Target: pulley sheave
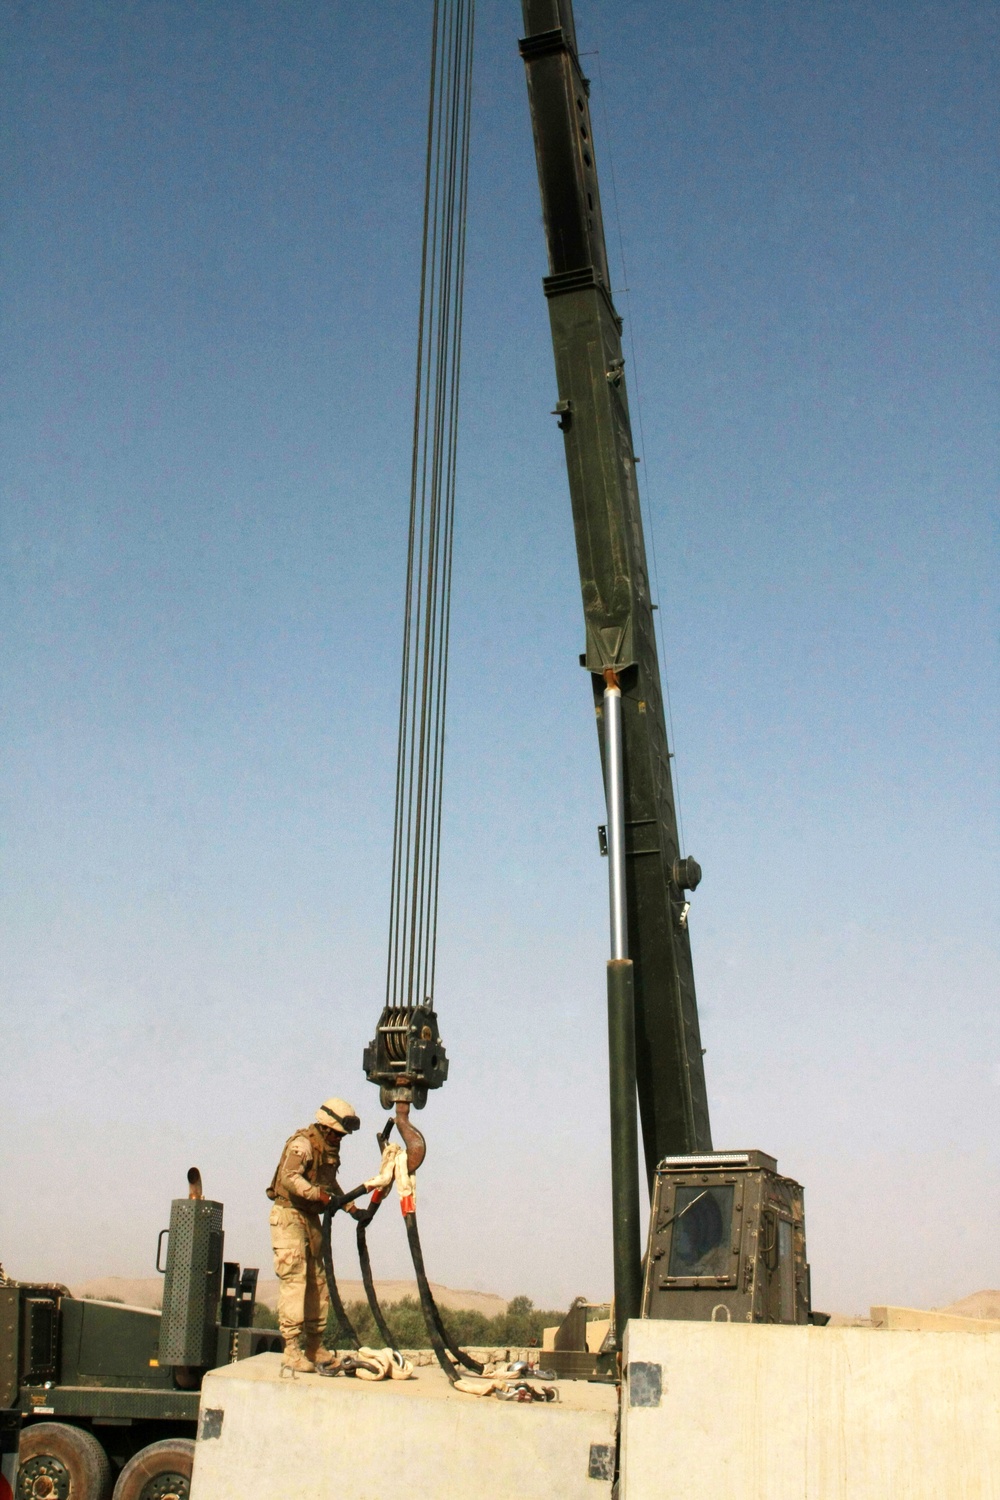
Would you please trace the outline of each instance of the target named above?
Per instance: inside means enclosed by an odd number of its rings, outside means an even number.
[[[380,1104],[385,1110],[399,1102],[411,1102],[419,1109],[425,1104],[428,1090],[441,1086],[448,1076],[448,1060],[439,1033],[436,1015],[429,1002],[415,1007],[385,1007],[377,1025],[375,1039],[365,1048],[363,1064],[368,1080],[380,1084]]]

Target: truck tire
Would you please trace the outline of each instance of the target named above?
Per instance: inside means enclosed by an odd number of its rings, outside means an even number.
[[[171,1438],[151,1444],[132,1457],[122,1470],[114,1489],[113,1500],[189,1500],[194,1451],[193,1439]]]
[[[100,1443],[89,1431],[62,1423],[48,1422],[29,1425],[23,1429],[20,1440],[15,1500],[109,1500],[112,1488],[112,1473],[110,1463]]]

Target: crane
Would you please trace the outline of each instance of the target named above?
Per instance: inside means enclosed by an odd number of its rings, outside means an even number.
[[[624,1218],[627,1247],[616,1234],[616,1294],[637,1308],[638,1208],[633,1124],[637,1094],[646,1177],[652,1187],[658,1162],[669,1155],[711,1150],[711,1134],[685,897],[702,875],[695,860],[681,856],[622,346],[622,322],[613,303],[589,108],[589,85],[580,67],[571,0],[523,0],[525,35],[520,45],[526,72],[549,261],[545,285],[554,348],[558,395],[555,410],[564,439],[585,617],[585,650],[579,660],[591,675],[608,799],[608,850],[611,880],[612,959],[608,971],[613,1137],[613,1189],[617,1220]]]
[[[777,1175],[775,1160],[761,1152],[713,1152],[688,924],[689,896],[700,882],[700,866],[680,848],[619,318],[612,297],[586,79],[581,69],[571,0],[521,0],[526,32],[519,46],[525,63],[549,261],[545,285],[555,356],[558,418],[565,446],[585,620],[584,666],[592,686],[606,790],[611,943],[607,972],[615,1340],[619,1352],[629,1317],[711,1317],[721,1304],[728,1315],[778,1321],[804,1320],[809,1302],[801,1187]],[[441,1],[434,14],[410,523],[399,729],[390,936],[385,1003],[362,1065],[406,1146],[409,1174],[420,1166],[426,1145],[411,1116],[448,1077],[449,1061],[438,1027],[434,990],[455,479],[473,33],[472,0]],[[463,1355],[449,1344],[424,1276],[412,1194],[405,1192],[404,1218],[431,1339],[446,1375],[456,1380]],[[639,1127],[653,1225],[643,1273]],[[357,1342],[336,1296],[328,1218],[326,1244],[331,1298],[346,1337]],[[374,1318],[383,1327],[368,1275],[364,1274]],[[358,1244],[363,1272],[368,1258],[362,1225]]]
[[[688,895],[700,883],[701,867],[680,848],[643,528],[619,317],[612,295],[589,104],[589,84],[581,67],[571,0],[521,0],[525,31],[519,47],[525,66],[550,273],[544,279],[558,382],[555,410],[564,441],[584,611],[586,647],[579,660],[591,677],[607,799],[611,953],[607,968],[614,1270],[618,1348],[629,1316],[708,1317],[723,1303],[728,1316],[787,1322],[808,1320],[810,1304],[801,1187],[777,1174],[776,1162],[763,1152],[713,1152],[688,922]],[[653,1215],[644,1286],[641,1268],[637,1104]]]

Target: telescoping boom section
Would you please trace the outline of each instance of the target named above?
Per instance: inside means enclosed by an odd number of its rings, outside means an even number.
[[[647,1178],[652,1189],[658,1162],[666,1156],[712,1149],[687,919],[687,894],[701,878],[697,864],[680,853],[621,339],[621,325],[612,297],[589,110],[589,87],[578,58],[571,0],[522,0],[526,34],[520,44],[526,72],[551,274],[544,279],[554,347],[558,394],[556,410],[564,437],[586,625],[584,664],[591,675],[600,732],[609,684],[619,687],[627,954],[633,965],[636,1079]],[[606,760],[607,736],[599,732],[602,759]]]

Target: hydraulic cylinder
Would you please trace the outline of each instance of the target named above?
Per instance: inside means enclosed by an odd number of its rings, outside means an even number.
[[[620,1350],[626,1321],[640,1312],[641,1292],[634,976],[633,962],[627,956],[627,915],[625,873],[624,782],[620,688],[609,671],[603,696],[611,955],[607,968],[612,1191],[613,1247],[616,1341]]]
[[[626,1321],[639,1315],[642,1294],[640,1212],[638,1172],[633,965],[630,959],[612,959],[607,965],[608,1019],[611,1135],[613,1253],[616,1345],[621,1350]]]

